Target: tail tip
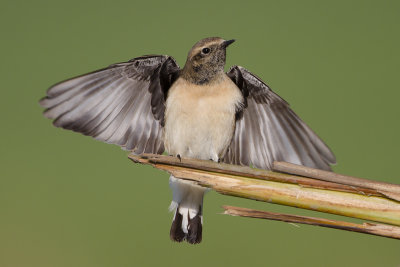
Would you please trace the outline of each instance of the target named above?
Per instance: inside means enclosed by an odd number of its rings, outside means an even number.
[[[184,241],[186,235],[183,231],[181,226],[182,224],[182,218],[183,216],[178,212],[176,212],[174,219],[171,226],[170,233],[170,239],[175,242],[180,242]]]
[[[187,229],[187,233],[182,229],[183,215],[177,211],[171,226],[170,233],[170,239],[175,242],[179,242],[186,241],[191,244],[197,244],[201,243],[202,239],[202,221],[201,214],[196,214],[191,220],[189,214],[188,215]]]
[[[191,219],[189,219],[188,229],[188,233],[186,239],[187,242],[191,244],[197,244],[201,243],[202,239],[202,226],[201,215],[197,214],[196,216]]]

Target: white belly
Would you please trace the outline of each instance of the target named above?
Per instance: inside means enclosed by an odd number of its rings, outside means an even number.
[[[166,104],[164,136],[164,141],[165,147],[169,154],[202,159],[206,160],[211,159],[216,161],[224,155],[231,141],[234,130],[235,122],[235,114],[236,108],[242,101],[242,94],[233,82],[227,77],[220,81],[209,85],[197,85],[189,84],[185,79],[178,79],[170,89]]]

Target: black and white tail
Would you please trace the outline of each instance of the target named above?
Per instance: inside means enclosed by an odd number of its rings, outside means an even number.
[[[170,178],[170,186],[173,192],[173,200],[170,206],[170,210],[175,212],[170,232],[170,236],[171,240],[178,242],[186,241],[191,244],[197,244],[201,242],[202,238],[202,226],[203,220],[202,213],[203,197],[206,190],[203,188],[189,181],[180,180],[172,176]]]

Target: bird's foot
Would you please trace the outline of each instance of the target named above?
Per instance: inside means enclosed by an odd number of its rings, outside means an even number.
[[[221,159],[219,158],[217,159],[208,159],[211,161],[219,163],[221,162]]]
[[[177,154],[177,158],[178,158],[181,163],[182,161],[180,154]]]
[[[212,158],[210,158],[210,160],[216,162],[220,163],[221,159],[219,158],[217,154],[213,155],[212,154]]]

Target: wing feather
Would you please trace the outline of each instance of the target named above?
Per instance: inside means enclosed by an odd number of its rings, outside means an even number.
[[[155,55],[136,58],[126,62],[114,64],[106,68],[90,73],[56,84],[47,91],[47,96],[40,101],[41,105],[46,108],[44,115],[48,118],[52,119],[55,126],[75,131],[108,143],[116,144],[128,150],[132,150],[136,153],[162,153],[164,149],[162,137],[162,131],[166,92],[179,75],[179,68],[174,59],[167,56],[159,56]]]
[[[243,109],[238,111],[234,137],[226,155],[224,161],[228,163],[247,165],[253,165],[259,168],[271,169],[273,161],[284,161],[321,169],[330,170],[330,165],[336,163],[335,157],[331,151],[319,137],[291,110],[288,103],[276,94],[260,79],[242,67],[238,66],[233,66],[227,74],[242,92],[245,99]]]

